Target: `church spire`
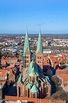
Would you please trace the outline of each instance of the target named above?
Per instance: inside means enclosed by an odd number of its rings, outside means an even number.
[[[27,49],[30,54],[30,47],[28,37],[28,31],[26,31],[26,33],[24,45],[24,53],[25,53]]]
[[[40,30],[38,40],[36,52],[37,55],[38,51],[42,51],[41,52],[43,51],[42,46],[42,42],[41,31]]]

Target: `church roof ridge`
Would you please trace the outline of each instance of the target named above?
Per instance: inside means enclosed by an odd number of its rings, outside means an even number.
[[[39,76],[39,73],[37,64],[32,60],[29,67],[29,76]]]
[[[38,92],[38,90],[35,84],[34,84],[30,90],[33,94],[34,93]]]

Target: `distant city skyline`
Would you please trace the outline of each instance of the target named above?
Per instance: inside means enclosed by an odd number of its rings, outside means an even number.
[[[41,32],[44,33],[52,33],[50,34],[54,33],[57,34],[57,33],[61,34],[62,32],[63,34],[66,33],[67,35],[68,31],[68,0],[1,0],[0,3],[0,34],[3,33],[9,33],[7,34],[12,33],[10,34],[15,33],[15,34],[19,33],[22,34],[26,32],[26,28],[28,29],[28,33],[38,33],[41,27]]]

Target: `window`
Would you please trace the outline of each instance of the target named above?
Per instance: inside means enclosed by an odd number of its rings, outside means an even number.
[[[26,58],[29,58],[29,56],[26,56]]]
[[[38,58],[39,60],[39,57]]]
[[[29,63],[28,59],[27,61],[26,59],[26,63]]]
[[[39,57],[40,59],[42,58],[40,57]]]
[[[39,64],[39,61],[38,62]]]
[[[40,55],[39,57],[38,55],[37,59],[41,59]]]

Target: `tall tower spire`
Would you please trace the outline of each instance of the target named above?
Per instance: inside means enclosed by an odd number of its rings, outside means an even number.
[[[23,59],[23,61],[24,67],[28,67],[30,63],[31,58],[30,57],[30,47],[28,37],[28,32],[26,31],[25,39],[24,46]]]
[[[24,53],[25,53],[27,49],[30,54],[30,47],[28,37],[28,31],[26,31],[26,33],[24,45]]]
[[[42,43],[41,32],[40,30],[39,34],[37,46],[36,53],[36,62],[41,69],[41,73],[43,70],[43,52]]]
[[[41,34],[41,30],[39,33],[37,46],[36,53],[37,55],[38,51],[42,51],[41,52],[43,51],[42,46],[42,41]]]

